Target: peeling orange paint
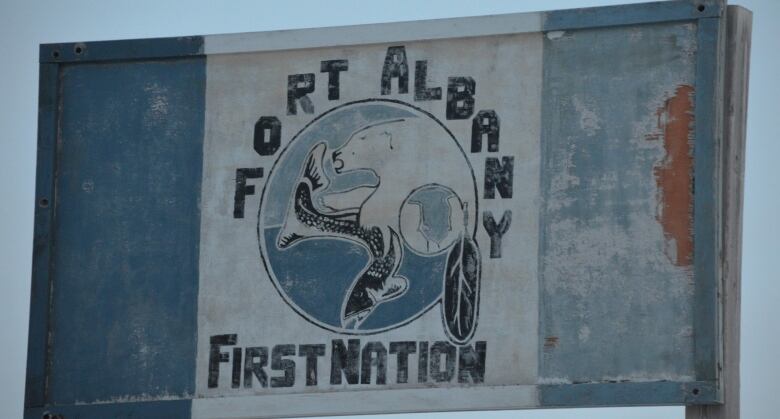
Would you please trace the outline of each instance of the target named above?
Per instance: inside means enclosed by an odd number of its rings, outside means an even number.
[[[674,96],[670,97],[657,111],[659,135],[651,136],[651,140],[662,138],[666,155],[654,168],[654,174],[658,190],[658,208],[656,218],[662,226],[667,243],[666,254],[676,266],[690,266],[693,260],[693,213],[693,147],[694,107],[693,98],[694,88],[689,85],[680,85],[675,90]]]

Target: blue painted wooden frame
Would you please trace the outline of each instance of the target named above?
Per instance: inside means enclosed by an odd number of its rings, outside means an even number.
[[[720,97],[726,0],[683,0],[546,12],[543,32],[553,31],[680,21],[697,22],[698,42],[695,103],[695,169],[694,236],[695,306],[694,310],[695,382],[601,383],[591,384],[539,385],[542,407],[554,407],[680,404],[709,404],[721,402],[722,396],[719,384],[720,336],[719,263],[720,199],[718,174],[722,102]],[[204,37],[187,37],[92,42],[46,44],[40,46],[39,102],[35,218],[25,406],[27,417],[40,417],[48,403],[47,380],[49,375],[48,338],[52,320],[49,315],[52,253],[56,238],[51,235],[56,196],[59,84],[61,65],[77,65],[84,62],[165,59],[203,55]],[[157,402],[108,404],[99,414],[104,416],[127,412],[129,406],[148,405],[151,409]]]
[[[686,1],[664,1],[626,5],[574,9],[546,12],[544,31],[568,30],[614,26],[620,26],[663,22],[688,21],[706,18],[719,18],[725,11],[725,0],[708,0],[694,1],[688,0]]]
[[[39,84],[39,101],[36,194],[31,289],[31,305],[30,309],[27,366],[27,378],[25,400],[25,407],[40,406],[45,403],[48,372],[48,345],[50,286],[51,268],[50,264],[53,241],[51,234],[53,219],[53,209],[56,199],[55,194],[56,154],[59,84],[59,65],[55,64],[42,63],[40,67]]]
[[[162,38],[127,40],[101,41],[84,43],[58,43],[41,45],[39,59],[41,63],[69,63],[99,61],[123,61],[127,60],[182,57],[203,55],[203,45],[204,41],[202,36],[192,36],[188,37]]]
[[[50,407],[35,407],[26,409],[24,419],[45,419],[50,418],[55,419],[59,418],[64,419],[74,418],[85,419],[126,418],[159,419],[179,419],[189,417],[191,404],[190,400],[163,400],[157,401],[110,403],[100,403],[84,405],[73,405]]]
[[[660,381],[662,382],[629,382],[550,385],[543,386],[540,392],[540,402],[542,407],[595,407],[623,405],[645,405],[649,406],[658,405],[670,405],[674,404],[683,405],[710,404],[715,400],[711,399],[717,392],[716,383],[709,381],[677,382]]]
[[[722,99],[719,95],[722,82],[723,35],[725,19],[705,18],[699,20],[695,104],[694,186],[695,193],[694,210],[694,276],[695,280],[694,313],[694,359],[697,378],[717,382],[719,369],[720,313],[719,289],[720,279],[719,256],[720,250],[720,192],[719,159],[722,140],[721,127]],[[718,391],[717,400],[721,399]]]

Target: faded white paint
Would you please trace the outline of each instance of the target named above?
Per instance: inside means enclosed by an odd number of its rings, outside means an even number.
[[[389,44],[209,56],[207,64],[207,94],[203,176],[196,399],[193,406],[194,417],[223,417],[226,402],[236,417],[249,417],[261,410],[272,416],[339,413],[347,410],[356,413],[472,408],[514,408],[536,406],[538,328],[537,267],[539,216],[540,113],[542,69],[542,33],[404,43],[410,66],[409,94],[398,94],[395,79],[390,96],[380,96],[380,75]],[[274,115],[282,122],[282,148],[314,117],[338,105],[362,99],[379,97],[404,101],[431,113],[452,132],[473,165],[480,198],[476,240],[482,253],[482,283],[479,324],[472,342],[487,341],[485,384],[458,390],[457,378],[440,389],[428,388],[437,384],[416,384],[416,356],[409,356],[409,384],[395,384],[396,358],[388,354],[387,386],[367,385],[329,385],[330,340],[351,338],[314,325],[295,313],[276,291],[261,262],[257,234],[257,208],[272,165],[279,155],[259,157],[252,148],[254,125],[259,116]],[[221,363],[219,388],[207,388],[210,335],[237,333],[239,347],[285,344],[326,344],[326,355],[319,359],[319,382],[316,388],[296,384],[293,388],[230,388],[230,363]],[[481,153],[469,153],[472,119],[446,120],[445,113],[448,76],[470,76],[476,81],[475,110],[494,109],[501,119],[500,152],[488,154],[486,142]],[[368,336],[358,336],[362,342],[423,341],[447,341],[439,306],[400,328]],[[514,196],[510,199],[483,199],[485,157],[514,156]],[[316,73],[316,91],[309,95],[315,110],[313,114],[286,115],[288,74]],[[246,218],[233,219],[236,168],[264,167],[265,177],[247,182],[255,186],[257,193],[246,197]],[[506,209],[512,211],[512,224],[503,240],[504,258],[490,259],[490,241],[482,225],[482,211],[491,211],[497,223]],[[414,102],[414,60],[428,60],[427,87],[442,87],[443,100]],[[340,100],[327,100],[327,73],[320,73],[320,60],[349,59],[349,70],[341,73]],[[278,35],[263,34],[246,43],[232,35],[207,41],[207,51],[229,52],[258,49],[257,41]],[[515,32],[538,29],[538,14],[505,17],[507,24],[490,30]],[[387,34],[375,28],[356,38],[348,30],[341,34],[352,42],[370,42],[375,31],[387,40]],[[296,356],[296,383],[305,383],[305,359]],[[431,170],[445,172],[447,162],[418,161]],[[361,404],[349,403],[350,397],[340,393],[360,390]],[[296,48],[289,39],[262,49]],[[296,38],[313,36],[318,32],[296,32]],[[402,40],[422,36],[415,31]],[[272,378],[281,372],[268,370]],[[482,26],[471,22],[470,29]],[[403,26],[393,26],[402,34]]]

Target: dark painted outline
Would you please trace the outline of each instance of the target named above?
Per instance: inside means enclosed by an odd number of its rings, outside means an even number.
[[[274,287],[284,302],[306,321],[318,327],[332,332],[350,336],[369,336],[402,327],[416,320],[441,302],[441,297],[415,315],[403,322],[385,328],[361,332],[347,331],[338,329],[326,324],[321,324],[312,319],[301,309],[287,298],[277,282],[264,254],[262,243],[262,233],[260,229],[260,210],[263,206],[267,187],[271,182],[272,176],[279,162],[296,139],[302,133],[310,126],[325,116],[344,107],[362,103],[377,102],[386,102],[411,108],[429,117],[441,126],[450,136],[466,158],[474,185],[475,199],[475,213],[479,214],[479,202],[478,189],[472,165],[466,153],[454,134],[437,118],[429,112],[408,103],[399,100],[379,98],[369,98],[346,103],[327,110],[310,121],[289,140],[280,153],[268,173],[267,182],[263,185],[257,216],[258,222],[256,230],[258,243],[258,248],[263,265]]]

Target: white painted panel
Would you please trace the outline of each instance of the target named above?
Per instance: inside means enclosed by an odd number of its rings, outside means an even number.
[[[196,398],[219,397],[218,401],[196,400],[195,408],[202,417],[213,417],[228,401],[239,400],[235,412],[263,407],[271,416],[357,412],[363,407],[342,404],[342,393],[359,389],[362,396],[398,402],[397,408],[373,407],[371,412],[532,406],[536,402],[530,387],[537,382],[538,315],[537,252],[538,240],[542,35],[538,33],[458,39],[244,54],[224,54],[208,56],[200,260],[199,323]],[[472,238],[479,250],[477,258],[481,274],[476,331],[460,338],[454,335],[441,311],[443,287],[454,247],[467,246]],[[371,341],[389,352],[393,342],[414,342],[415,353],[408,355],[408,382],[398,381],[398,354],[387,353],[385,383],[377,383],[377,366],[371,367],[369,383],[352,384],[331,382],[332,342],[359,338],[361,350]],[[283,358],[295,362],[294,383],[288,387],[262,387],[254,377],[246,388],[244,366],[239,363],[238,388],[230,385],[235,348],[266,347],[270,359],[275,345],[293,345],[294,354]],[[382,288],[370,289],[371,306],[357,316],[345,318],[366,267],[378,259],[370,251],[373,238],[382,242],[385,257],[391,244],[402,251],[390,260]],[[474,113],[465,119],[446,119],[449,77],[469,77],[475,81]],[[489,152],[486,138],[479,152],[471,152],[472,120],[479,110],[494,110],[500,118],[499,150]],[[409,68],[408,93],[399,93],[397,78],[392,79],[390,94],[381,95],[381,76],[389,47],[403,46]],[[487,159],[513,158],[511,199],[495,191],[493,199],[485,199],[485,168]],[[271,155],[261,156],[253,149],[254,124],[261,116],[278,118],[281,125],[281,148]],[[314,112],[308,114],[298,99],[295,116],[287,113],[288,75],[314,73],[315,89],[308,97]],[[441,373],[419,378],[418,365],[423,342],[431,349],[455,347],[451,377],[447,372],[445,355],[440,361]],[[365,232],[376,226],[382,234],[359,236],[353,232],[327,230],[322,220],[336,220],[334,211],[360,207],[359,225]],[[263,168],[263,178],[246,180],[256,191],[245,198],[245,218],[234,218],[237,168]],[[487,212],[499,223],[505,211],[511,211],[511,223],[502,239],[501,256],[491,253],[491,241],[482,221]],[[211,336],[235,334],[238,342],[218,348],[228,362],[218,362],[217,387],[208,387]],[[427,61],[427,88],[441,88],[441,100],[415,101],[415,64],[419,60]],[[340,73],[339,100],[328,100],[328,72],[320,72],[321,60],[348,60],[348,70]],[[295,210],[294,190],[302,183],[309,189],[319,225],[309,225]],[[325,353],[317,359],[317,384],[307,385],[306,356],[299,356],[302,345],[325,345]],[[485,346],[484,381],[458,375],[480,344]],[[349,191],[349,181],[359,182],[378,177],[380,185],[339,194],[335,190]],[[304,176],[309,155],[319,176]],[[285,372],[264,366],[269,379],[283,377]],[[468,269],[457,257],[457,268]],[[253,399],[234,396],[267,395]]]

